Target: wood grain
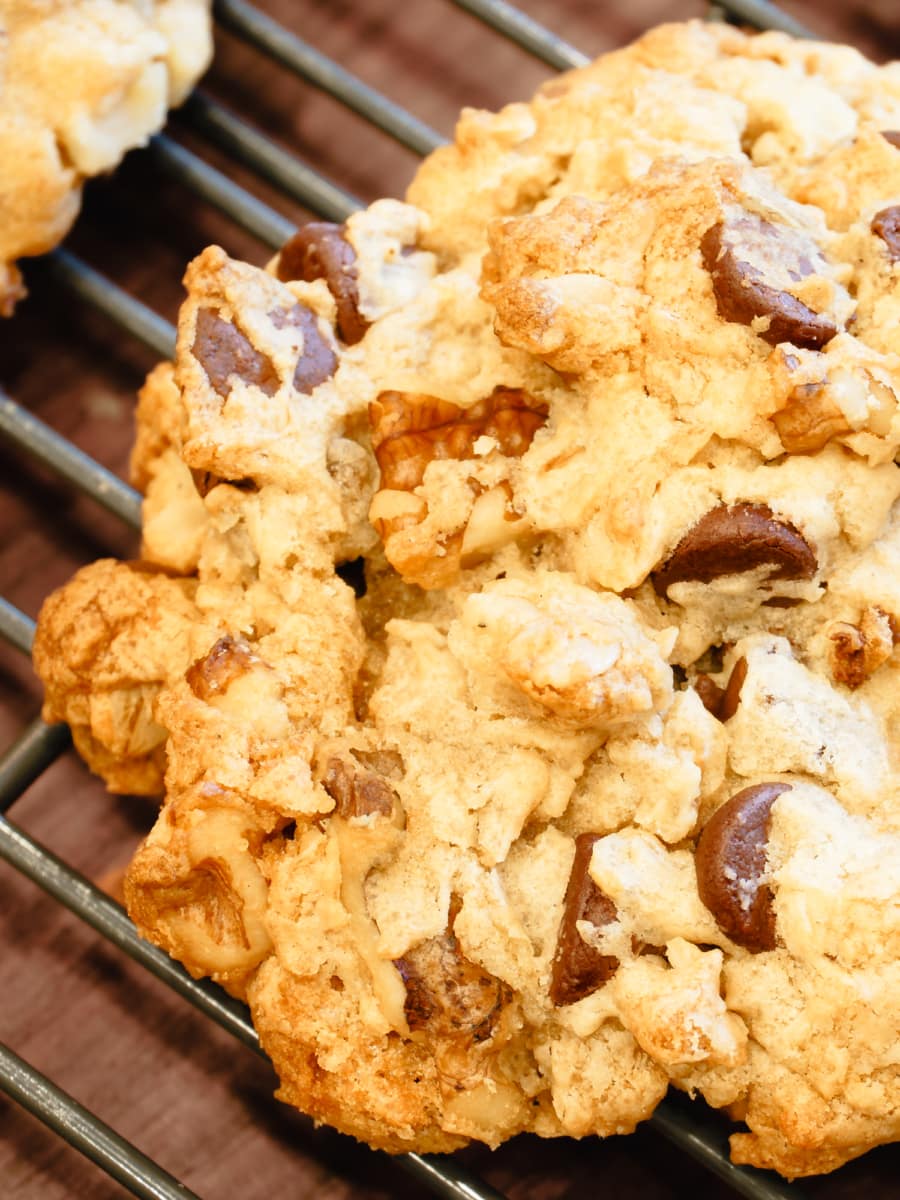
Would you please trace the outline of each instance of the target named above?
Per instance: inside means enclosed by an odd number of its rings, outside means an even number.
[[[339,1200],[370,1200],[423,1194],[388,1160],[302,1119],[273,1100],[271,1070],[7,867],[0,865],[0,1037],[207,1200],[319,1196]],[[381,0],[267,0],[259,5],[447,136],[463,103],[493,107],[528,95],[551,72],[444,0],[401,6]],[[115,328],[56,289],[36,263],[27,273],[32,295],[12,322],[0,327],[0,381],[15,398],[122,475],[131,440],[135,390],[154,359]],[[260,264],[268,252],[134,154],[115,177],[89,186],[83,216],[69,244],[170,319],[176,315],[184,264],[210,240]],[[364,200],[402,192],[416,164],[412,154],[228,35],[220,34],[207,90]],[[516,1200],[552,1200],[599,1195],[657,1200],[731,1196],[731,1192],[646,1129],[626,1139],[547,1142],[521,1137],[493,1154],[476,1148],[463,1156]],[[0,585],[3,595],[34,617],[44,596],[82,564],[100,556],[133,554],[136,540],[114,520],[21,456],[0,446]],[[91,879],[111,880],[154,817],[146,801],[109,797],[71,754],[54,765],[14,806],[12,819]],[[16,1106],[0,1097],[0,1195],[25,1200],[111,1200],[123,1191]],[[627,0],[601,5],[585,0],[530,0],[521,7],[590,54],[622,44],[655,22],[700,14],[699,3]],[[789,9],[827,36],[843,35],[880,58],[896,53],[900,37],[893,5],[870,2],[840,6],[794,3]],[[804,1189],[823,1200],[896,1197],[899,1152],[888,1148]],[[12,649],[0,648],[0,744],[5,745],[39,712],[40,691],[28,663]],[[229,173],[294,219],[306,215],[237,169]],[[196,144],[174,120],[176,135]]]

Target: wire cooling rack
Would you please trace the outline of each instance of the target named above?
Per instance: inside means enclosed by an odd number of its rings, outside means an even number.
[[[0,758],[0,857],[233,1037],[240,1047],[262,1054],[246,1009],[213,984],[196,981],[164,953],[140,938],[119,903],[42,845],[5,814],[70,744],[67,728],[32,722]],[[184,1200],[196,1195],[7,1046],[0,1044],[0,1090],[136,1196],[161,1200]],[[260,53],[333,97],[416,154],[426,154],[444,140],[422,120],[386,98],[244,0],[214,0],[216,22]],[[218,101],[198,91],[185,105],[180,119],[189,133],[308,211],[339,222],[360,205],[355,196],[301,162]],[[137,531],[140,523],[140,496],[117,476],[0,390],[0,433],[14,447]],[[293,233],[296,224],[233,181],[230,176],[166,133],[153,138],[147,151],[159,170],[185,186],[266,247],[277,248]],[[757,1200],[800,1200],[802,1190],[764,1172],[733,1166],[727,1159],[726,1130],[713,1115],[676,1097],[662,1103],[650,1121],[655,1130],[739,1194]],[[111,321],[121,332],[164,359],[174,353],[174,329],[168,321],[67,249],[58,249],[44,264],[55,288]],[[503,0],[453,0],[456,4],[554,69],[585,64],[587,56]],[[502,1194],[471,1172],[457,1157],[409,1155],[389,1161],[423,1192],[451,1200],[497,1200]],[[777,28],[803,37],[807,31],[795,20],[763,0],[720,0],[716,13],[761,28]],[[0,636],[25,655],[30,652],[34,626],[28,615],[0,597]]]

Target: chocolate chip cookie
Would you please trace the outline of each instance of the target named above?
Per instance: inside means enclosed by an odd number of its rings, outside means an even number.
[[[4,0],[0,5],[0,160],[4,164],[0,179],[0,316],[9,314],[24,292],[16,259],[47,252],[65,236],[78,211],[83,179],[112,169],[128,149],[141,145],[165,123],[167,109],[182,102],[208,64],[212,49],[208,0],[147,0],[141,3],[118,3],[113,0],[53,0],[40,4],[27,0]]]
[[[92,565],[44,606],[35,647],[49,720],[68,719],[86,760],[114,786],[165,792],[162,811],[126,878],[128,908],[144,935],[247,1001],[287,1102],[380,1148],[434,1152],[531,1130],[543,1136],[627,1133],[673,1088],[699,1095],[734,1118],[733,1159],[797,1176],[827,1171],[900,1133],[900,759],[897,740],[900,615],[900,274],[900,89],[894,67],[876,68],[850,49],[696,23],[662,28],[496,114],[465,111],[454,142],[424,162],[404,203],[382,200],[338,226],[304,227],[264,271],[209,248],[189,267],[175,362],[155,369],[141,395],[133,473],[145,493],[143,563]]]

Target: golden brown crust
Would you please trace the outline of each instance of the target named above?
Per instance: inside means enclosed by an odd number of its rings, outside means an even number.
[[[189,660],[189,632],[198,615],[192,599],[196,583],[143,569],[140,565],[103,560],[81,570],[65,588],[50,596],[41,610],[33,653],[35,666],[45,685],[44,720],[65,721],[71,726],[77,747],[92,768],[105,777],[111,790],[153,795],[162,793],[166,732],[155,719],[155,700],[163,686],[179,675]]]
[[[0,84],[0,159],[6,164],[0,182],[0,315],[8,315],[24,292],[15,259],[47,252],[64,237],[78,213],[82,180],[114,167],[127,149],[143,144],[164,122],[168,106],[180,103],[208,63],[211,52],[208,0],[154,0],[144,5],[112,5],[102,0],[54,0],[39,5],[27,0],[6,0],[0,19],[0,34],[3,38],[3,72]]]
[[[675,1086],[747,1122],[733,1155],[791,1176],[823,1171],[900,1134],[900,908],[897,627],[900,604],[900,360],[895,353],[900,284],[883,214],[900,200],[900,151],[878,131],[900,127],[898,79],[848,50],[695,23],[664,28],[496,115],[465,112],[455,142],[423,164],[406,205],[383,200],[345,222],[337,267],[352,259],[356,329],[347,336],[347,291],[328,264],[288,281],[208,249],[188,269],[175,364],[151,375],[141,399],[134,476],[145,490],[143,555],[161,574],[104,563],[78,576],[42,613],[36,653],[52,715],[70,718],[90,760],[115,784],[166,763],[166,804],[125,881],[129,908],[142,933],[247,1001],[290,1103],[388,1151],[452,1149],[469,1139],[626,1133]],[[133,751],[117,722],[137,694],[157,741]]]

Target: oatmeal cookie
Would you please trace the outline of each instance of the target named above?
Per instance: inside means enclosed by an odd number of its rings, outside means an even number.
[[[0,315],[9,315],[24,290],[15,260],[48,251],[64,237],[78,212],[83,179],[113,169],[127,150],[142,144],[164,124],[167,109],[182,102],[209,61],[212,51],[208,0],[0,0],[0,160],[5,164],[0,181]]]
[[[153,372],[141,396],[134,476],[145,492],[143,556],[158,573],[108,564],[90,568],[46,605],[36,644],[50,718],[69,718],[92,764],[115,786],[164,765],[165,804],[125,879],[128,908],[145,935],[247,1001],[288,1102],[387,1151],[435,1151],[530,1131],[546,1136],[627,1133],[673,1088],[700,1095],[739,1122],[732,1157],[794,1177],[827,1171],[900,1133],[900,689],[900,343],[900,75],[847,49],[696,23],[663,28],[495,115],[466,111],[454,142],[425,161],[404,203],[382,200],[337,226],[316,222],[299,231],[264,272],[211,247],[189,267],[175,362]]]

